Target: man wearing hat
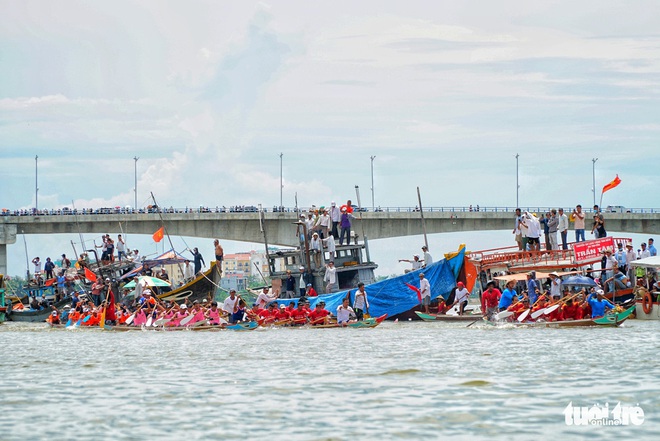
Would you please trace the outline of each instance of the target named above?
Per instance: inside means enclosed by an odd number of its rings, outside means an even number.
[[[517,298],[517,294],[514,288],[517,280],[511,279],[506,282],[505,288],[500,298],[498,306],[499,311],[504,311],[508,309],[512,305],[514,297]]]
[[[556,296],[561,297],[561,279],[558,274],[559,273],[553,272],[549,274],[551,281],[550,289],[550,293],[553,298]]]
[[[607,311],[612,310],[616,307],[610,302],[604,298],[604,290],[599,289],[594,293],[590,294],[587,300],[589,305],[591,308],[591,315],[592,319],[603,317]]]
[[[419,255],[413,255],[413,260],[405,259],[399,259],[399,262],[404,262],[411,263],[412,267],[412,269],[407,269],[403,272],[408,273],[422,268],[422,263],[420,259]]]
[[[455,295],[455,299],[453,303],[450,308],[450,310],[453,306],[458,305],[459,309],[458,314],[463,315],[466,306],[467,306],[470,293],[466,288],[463,282],[459,281],[456,288]]]

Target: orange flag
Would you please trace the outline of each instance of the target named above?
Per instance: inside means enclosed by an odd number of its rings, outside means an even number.
[[[159,242],[163,239],[164,235],[164,227],[162,227],[154,233],[152,237],[155,242]]]
[[[85,270],[85,277],[89,280],[93,282],[97,281],[97,277],[94,272],[85,267],[84,272]]]
[[[621,179],[617,176],[619,175],[617,174],[614,180],[613,180],[609,183],[603,187],[602,192],[603,193],[614,188],[620,184],[621,183]]]

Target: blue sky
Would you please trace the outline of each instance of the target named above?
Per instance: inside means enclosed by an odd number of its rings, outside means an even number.
[[[354,187],[359,184],[364,205],[371,205],[370,156],[374,156],[375,205],[414,206],[419,185],[426,206],[513,206],[516,202],[516,153],[520,154],[520,205],[569,206],[592,202],[592,158],[596,158],[596,188],[600,188],[619,174],[623,184],[605,195],[603,204],[660,208],[658,189],[660,65],[660,12],[655,1],[473,1],[449,2],[411,1],[313,2],[291,1],[254,2],[216,1],[0,1],[0,181],[0,207],[12,209],[34,207],[34,156],[39,155],[39,207],[55,208],[64,206],[93,207],[134,205],[134,156],[138,156],[138,205],[147,205],[150,191],[166,206],[279,205],[279,154],[284,152],[284,205],[293,206],[295,193],[302,207],[355,197]]]

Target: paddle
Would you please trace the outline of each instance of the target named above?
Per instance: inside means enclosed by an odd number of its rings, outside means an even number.
[[[191,314],[185,317],[180,321],[180,325],[184,326],[188,324],[194,317],[195,315],[193,314]]]
[[[575,297],[579,294],[585,290],[583,290],[571,296],[566,297],[557,301],[543,309],[539,310],[532,314],[532,318],[535,319],[540,316],[549,314],[553,312],[559,308],[562,304]]]
[[[539,296],[532,306],[526,310],[522,313],[520,315],[517,320],[519,321],[517,322],[522,322],[527,318],[530,313],[532,308],[543,298],[544,298],[545,293],[543,293],[539,295]]]
[[[514,315],[514,312],[513,312],[505,310],[500,312],[499,313],[494,315],[493,318],[495,320],[501,320],[505,319]]]

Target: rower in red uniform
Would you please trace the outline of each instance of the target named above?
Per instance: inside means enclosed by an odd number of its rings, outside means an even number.
[[[555,309],[555,310],[548,314],[544,316],[547,321],[551,321],[551,322],[564,320],[562,312],[562,307],[560,306]],[[553,296],[553,303],[556,304],[558,303],[560,299],[559,295],[555,295],[557,296]]]
[[[299,302],[298,307],[291,312],[291,318],[294,324],[299,325],[305,324],[307,321],[307,317],[308,313],[305,309],[305,306],[303,302]]]
[[[328,324],[329,320],[329,315],[330,315],[329,311],[325,310],[324,307],[325,303],[321,301],[315,305],[315,309],[309,313],[308,317],[311,325]]]
[[[573,299],[568,299],[562,308],[562,314],[564,320],[578,320],[582,319],[582,308],[578,303],[573,301]]]
[[[286,308],[285,305],[281,305],[280,308],[279,312],[277,313],[276,318],[278,322],[286,322],[290,321],[290,314]]]
[[[521,313],[529,308],[529,301],[526,297],[520,302],[517,296],[512,296],[512,304],[506,309],[509,311],[515,313],[512,317],[513,320],[517,320]]]

